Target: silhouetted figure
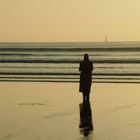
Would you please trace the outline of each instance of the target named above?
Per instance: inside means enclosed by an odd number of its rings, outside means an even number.
[[[80,125],[79,126],[81,134],[85,135],[83,136],[87,136],[93,131],[92,116],[92,110],[91,109],[89,100],[85,100],[85,101],[82,102],[84,103],[79,104],[80,118]]]
[[[90,62],[88,54],[86,54],[84,55],[84,59],[80,64],[79,71],[81,71],[80,78],[80,84],[79,91],[83,93],[83,100],[88,99],[89,99],[90,90],[92,81],[92,77],[93,65],[91,61]]]

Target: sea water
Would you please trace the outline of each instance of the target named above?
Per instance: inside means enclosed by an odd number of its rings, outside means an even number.
[[[79,64],[83,59],[83,55],[88,52],[90,59],[93,63],[94,70],[93,71],[93,82],[103,82],[110,83],[108,82],[121,83],[140,83],[140,42],[74,42],[58,43],[0,43],[0,81],[14,81],[47,82],[79,82]]]

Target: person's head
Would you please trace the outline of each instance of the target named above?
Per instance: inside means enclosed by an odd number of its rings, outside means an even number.
[[[88,61],[89,60],[89,56],[86,52],[86,54],[84,54],[84,61]]]

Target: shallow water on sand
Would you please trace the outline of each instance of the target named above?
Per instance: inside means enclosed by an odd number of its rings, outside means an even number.
[[[45,139],[54,140],[104,140],[133,140],[131,139],[140,140],[140,135],[139,131],[140,127],[140,94],[139,96],[140,89],[139,85],[133,84],[93,84],[92,89],[90,101],[92,115],[87,114],[92,118],[93,131],[91,130],[89,135],[86,138],[80,131],[79,124],[80,126],[81,120],[79,105],[82,103],[82,96],[78,92],[78,84],[58,83],[59,84],[49,83],[0,83],[0,91],[1,89],[0,98],[0,140],[25,140],[47,140]]]

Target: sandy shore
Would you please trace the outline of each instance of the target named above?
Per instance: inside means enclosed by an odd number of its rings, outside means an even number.
[[[91,104],[93,131],[88,137],[84,137],[80,132],[79,123],[80,125],[80,118],[79,105],[82,101],[82,97],[78,91],[78,84],[66,83],[12,83],[0,83],[0,140],[66,140],[83,140],[87,139],[92,140],[140,140],[140,134],[139,132],[140,128],[140,84],[93,84],[91,94],[90,104]]]

